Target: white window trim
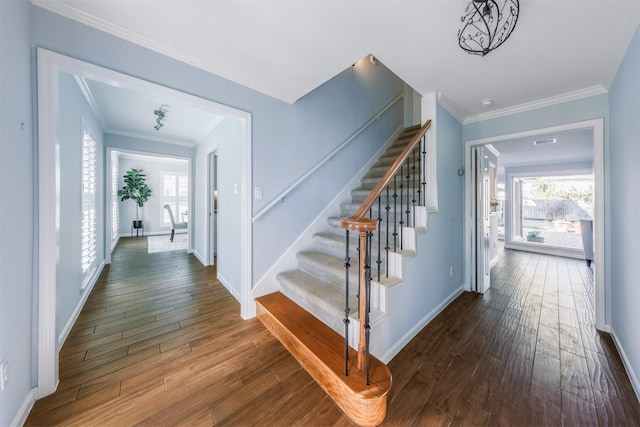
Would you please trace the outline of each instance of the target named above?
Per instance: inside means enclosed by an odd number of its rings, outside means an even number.
[[[97,162],[97,143],[89,126],[84,118],[82,118],[82,139],[81,162],[82,166],[81,179],[82,210],[81,215],[81,257],[80,261],[81,269],[81,289],[85,289],[89,282],[96,267],[97,254],[98,250],[97,245]],[[89,170],[90,175],[88,183],[85,174],[85,161],[86,139],[88,135],[92,142],[90,157],[90,162],[93,162],[93,168]],[[90,218],[88,226],[92,235],[85,235],[85,229],[87,225],[85,222],[85,206],[87,202],[92,204],[88,214],[94,217]],[[91,200],[86,200],[85,196],[87,193],[84,188],[88,185],[94,188],[87,194],[92,194]],[[86,257],[90,258],[88,262],[84,261]],[[84,246],[89,242],[89,247]]]

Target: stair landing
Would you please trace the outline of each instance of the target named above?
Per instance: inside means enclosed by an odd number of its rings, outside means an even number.
[[[366,379],[364,373],[359,372],[356,366],[357,352],[350,347],[349,352],[349,376],[344,377],[344,338],[281,293],[275,292],[256,299],[258,317],[317,382],[342,410],[349,419],[358,425],[373,426],[382,423],[386,414],[387,396],[391,386],[391,374],[387,366],[374,357],[370,355],[370,385],[366,386]]]

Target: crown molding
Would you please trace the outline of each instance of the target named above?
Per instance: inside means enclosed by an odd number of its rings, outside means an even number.
[[[79,9],[59,0],[30,0],[34,5],[77,22],[88,26],[142,47],[174,59],[241,85],[292,105],[299,98],[295,95],[280,96],[262,87],[246,75],[242,75],[239,79],[237,73],[233,73],[223,67],[197,56],[187,53],[151,38],[127,29]]]
[[[74,74],[73,77],[78,85],[86,100],[96,119],[99,123],[102,129],[105,129],[106,125],[103,119],[104,116],[89,87],[84,77]]]
[[[493,111],[467,117],[462,124],[466,124],[493,119],[546,107],[564,103],[589,97],[604,94],[608,92],[606,88],[601,85],[591,87],[546,98],[508,108]]]
[[[443,108],[454,117],[461,123],[464,123],[465,118],[454,106],[448,98],[441,93],[437,93],[437,100],[439,104]]]
[[[193,148],[198,144],[194,141],[188,141],[175,139],[171,138],[155,137],[151,137],[145,134],[140,134],[133,132],[125,132],[120,130],[109,128],[104,129],[104,133],[143,140],[170,144],[184,146]]]

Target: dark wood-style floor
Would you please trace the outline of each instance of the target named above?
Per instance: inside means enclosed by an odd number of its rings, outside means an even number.
[[[216,279],[215,268],[202,267],[195,257],[184,252],[147,254],[145,238],[124,238],[120,242],[63,347],[60,356],[60,383],[56,393],[36,402],[25,425],[279,425],[351,425],[348,420],[300,366],[256,319],[245,321],[239,317],[239,304]],[[394,377],[385,425],[639,425],[640,407],[610,336],[596,332],[593,326],[593,276],[584,262],[508,250],[494,271],[494,287],[484,296],[465,292],[403,349],[389,364]]]

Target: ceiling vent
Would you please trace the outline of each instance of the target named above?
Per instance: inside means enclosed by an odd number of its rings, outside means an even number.
[[[556,138],[550,138],[552,139],[537,140],[533,141],[533,144],[536,145],[555,144],[557,142]]]

